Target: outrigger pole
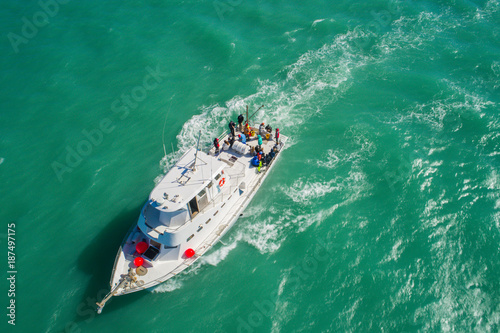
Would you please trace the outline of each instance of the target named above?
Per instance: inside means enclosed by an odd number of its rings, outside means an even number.
[[[263,107],[265,106],[263,105],[259,107],[250,117],[249,119],[248,116],[248,105],[247,108],[247,124],[250,119],[251,118]]]
[[[248,105],[246,105],[246,124],[249,125],[248,109]]]
[[[195,154],[195,158],[194,162],[192,166],[192,171],[196,171],[196,167],[197,155],[199,149],[199,145],[201,134],[201,130],[199,131],[199,135],[198,137],[196,150]]]
[[[246,128],[250,127],[249,126],[249,120],[263,107],[265,106],[263,105],[262,105],[249,117],[248,113],[249,113],[248,109],[248,105],[246,105],[246,125],[248,126],[245,126],[245,134],[246,132]]]

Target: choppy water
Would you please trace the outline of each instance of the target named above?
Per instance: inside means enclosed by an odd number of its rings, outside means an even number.
[[[477,1],[277,1],[216,0],[212,1],[4,1],[0,4],[1,56],[0,166],[3,264],[1,332],[498,332],[500,324],[500,116],[500,1]],[[95,300],[106,293],[116,250],[157,179],[180,154],[193,144],[200,128],[205,146],[248,106],[252,111],[265,104],[258,116],[292,138],[278,164],[240,220],[216,247],[185,273],[152,290],[113,299],[98,318],[93,312]],[[16,280],[14,297],[8,296],[7,225],[15,223]],[[7,324],[10,299],[16,300],[16,326]]]

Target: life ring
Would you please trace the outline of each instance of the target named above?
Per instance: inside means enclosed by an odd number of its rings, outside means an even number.
[[[225,183],[225,178],[222,178],[219,182],[219,186],[222,187]]]

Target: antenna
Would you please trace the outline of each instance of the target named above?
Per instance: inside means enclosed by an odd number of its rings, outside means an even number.
[[[193,163],[192,167],[192,171],[196,171],[196,167],[197,155],[199,149],[199,145],[201,134],[201,130],[199,131],[199,135],[198,137],[196,150],[194,163]]]
[[[171,108],[172,104],[172,100],[171,98],[171,102],[168,110],[165,116],[164,124],[162,134],[162,141],[164,153],[165,160],[166,158],[166,152],[164,136],[166,124],[167,118]]]

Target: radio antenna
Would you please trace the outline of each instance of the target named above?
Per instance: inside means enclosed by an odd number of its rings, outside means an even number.
[[[197,155],[199,148],[199,144],[201,135],[201,131],[200,129],[199,134],[197,142],[196,150],[195,154],[195,158],[194,162],[192,166],[192,171],[196,171],[196,167]]]

